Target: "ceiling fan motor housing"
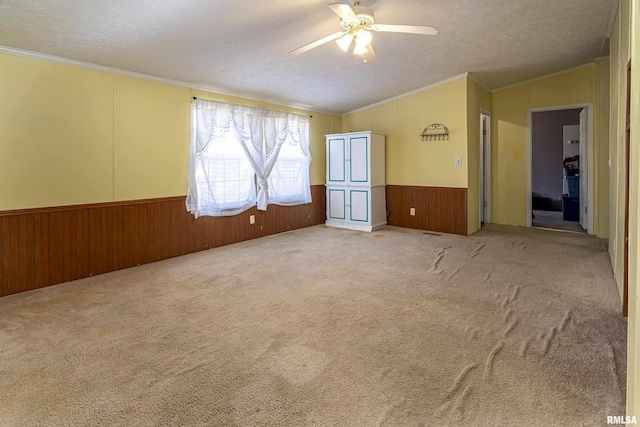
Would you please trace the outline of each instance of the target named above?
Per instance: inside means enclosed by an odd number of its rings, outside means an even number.
[[[360,20],[360,24],[365,28],[369,28],[373,25],[374,21],[374,13],[372,9],[364,7],[358,6],[351,7],[355,13]],[[341,23],[342,27],[346,30],[355,25],[353,22],[346,21],[342,20]]]

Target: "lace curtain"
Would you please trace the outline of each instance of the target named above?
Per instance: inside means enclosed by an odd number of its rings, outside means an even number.
[[[197,217],[203,215],[234,215],[244,211],[257,204],[258,210],[265,210],[270,201],[269,192],[270,175],[277,164],[282,145],[286,142],[300,151],[297,162],[298,166],[296,173],[302,184],[297,190],[302,194],[276,194],[272,203],[289,205],[311,202],[308,171],[311,160],[309,149],[309,118],[305,116],[233,104],[198,99],[191,105],[191,146],[187,176],[188,181],[187,210]],[[226,185],[238,190],[237,200],[230,202],[215,191],[215,185]],[[210,178],[224,167],[234,169],[227,172],[234,178],[218,178],[235,182],[215,183]],[[247,177],[244,172],[248,164],[253,172],[257,185],[257,196],[253,176]],[[282,167],[276,167],[278,179],[275,188],[288,187],[279,185]],[[237,157],[238,145],[245,155],[246,163]]]

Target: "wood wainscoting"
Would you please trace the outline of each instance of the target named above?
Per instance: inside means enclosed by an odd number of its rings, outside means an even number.
[[[428,187],[412,186],[386,185],[386,202],[389,215],[387,221],[389,225],[449,233],[467,235],[467,188]],[[415,208],[415,216],[410,215],[410,208]]]
[[[156,261],[291,230],[324,223],[326,218],[325,185],[311,186],[313,203],[290,207],[269,205],[266,212],[258,211],[255,207],[239,215],[224,217],[202,217],[197,219],[185,210],[185,196],[167,198],[9,211],[0,211],[0,297]],[[255,215],[256,224],[250,225],[249,215]]]

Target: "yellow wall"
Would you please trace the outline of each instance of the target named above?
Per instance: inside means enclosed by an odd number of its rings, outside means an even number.
[[[621,245],[619,225],[620,225],[619,216],[620,215],[617,204],[620,197],[618,193],[620,185],[619,180],[619,170],[620,160],[618,156],[618,136],[619,122],[620,118],[618,112],[621,99],[619,95],[620,87],[620,73],[619,64],[621,60],[619,49],[621,41],[620,34],[620,17],[621,11],[624,7],[624,2],[620,2],[617,15],[614,24],[610,41],[610,138],[609,159],[611,160],[609,190],[610,188],[609,213],[609,231],[610,237],[608,243],[610,257],[615,277],[622,268],[622,259],[618,257],[618,249]],[[622,299],[622,282],[618,279],[618,287],[620,296]]]
[[[625,170],[626,160],[625,149],[626,117],[626,101],[627,67],[630,57],[630,1],[620,1],[619,7],[611,38],[611,56],[610,67],[611,85],[610,138],[611,142],[609,156],[611,160],[610,179],[610,228],[609,251],[621,299],[623,294],[623,262],[624,226],[625,180],[626,174]]]
[[[468,196],[467,200],[468,204],[467,208],[468,218],[468,234],[472,234],[479,229],[480,215],[479,183],[480,179],[479,175],[480,165],[480,108],[490,113],[491,109],[491,93],[481,87],[472,80],[467,77],[467,107],[468,151]]]
[[[341,117],[289,108],[262,102],[138,79],[7,54],[0,55],[0,134],[0,210],[18,209],[185,195],[187,159],[189,148],[189,106],[193,96],[260,107],[311,115],[310,140],[313,161],[310,172],[311,185],[325,184],[324,135],[342,130]]]
[[[610,91],[610,63],[609,58],[595,60],[597,81],[597,87],[594,118],[595,122],[594,127],[597,134],[594,139],[594,169],[593,173],[594,177],[594,207],[597,211],[594,217],[594,227],[599,238],[609,238],[609,139],[610,125],[609,121],[610,109],[609,93]]]
[[[467,169],[467,136],[466,97],[467,88],[466,77],[461,78],[408,96],[344,116],[342,126],[343,132],[369,130],[386,135],[386,179],[388,185],[404,185],[466,188],[468,176]],[[449,128],[451,139],[442,141],[422,141],[420,135],[424,128],[435,122],[443,124]],[[456,157],[462,158],[462,167],[454,167],[454,161]]]
[[[329,134],[340,133],[342,130],[342,121],[341,117],[326,114],[312,113],[310,129],[310,134],[312,162],[310,173],[310,180],[312,185],[321,184],[325,184],[326,178],[326,156],[325,135]]]
[[[615,276],[621,296],[623,295],[624,257],[624,226],[626,183],[626,113],[627,64],[632,60],[631,132],[629,230],[629,283],[627,378],[627,415],[640,416],[640,338],[638,297],[640,254],[638,250],[640,239],[640,204],[639,200],[640,190],[640,115],[640,53],[640,28],[637,23],[640,16],[640,1],[621,0],[619,6],[611,38],[610,72],[611,77],[610,98],[611,102],[610,121],[610,156],[611,160],[610,179],[610,230],[609,249]]]
[[[501,90],[492,92],[492,222],[504,224],[525,226],[527,222],[527,203],[529,195],[527,189],[529,166],[527,138],[527,110],[533,108],[564,106],[585,103],[593,103],[594,111],[594,165],[602,165],[605,160],[598,157],[608,150],[608,140],[599,133],[598,107],[599,79],[605,77],[602,66],[592,64],[582,68]],[[606,218],[608,186],[606,177],[601,177],[600,184],[594,184],[594,233],[602,238],[607,236]],[[603,108],[601,118],[605,119],[606,115]]]
[[[32,207],[109,201],[113,199],[113,109],[114,76],[108,74],[10,55],[0,54],[0,153],[0,210]]]
[[[190,102],[187,89],[138,79],[116,76],[115,80],[114,163],[114,200],[128,200],[182,195],[186,194],[187,187],[185,171],[188,158]]]

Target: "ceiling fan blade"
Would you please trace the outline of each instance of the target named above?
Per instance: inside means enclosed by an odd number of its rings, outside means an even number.
[[[371,44],[370,43],[367,47],[367,52],[361,56],[364,61],[365,64],[370,64],[376,61],[376,57],[375,52]]]
[[[393,25],[375,24],[371,26],[371,30],[382,32],[387,32],[408,33],[415,34],[434,35],[438,34],[438,30],[432,27],[428,26],[422,26],[400,25]]]
[[[337,32],[335,33],[323,38],[308,44],[288,53],[291,55],[298,55],[306,52],[321,45],[329,42],[333,40],[337,39],[347,32]]]
[[[342,20],[348,22],[352,22],[356,24],[360,23],[360,19],[358,18],[356,14],[353,10],[350,5],[337,3],[328,5],[331,10],[337,14]]]

